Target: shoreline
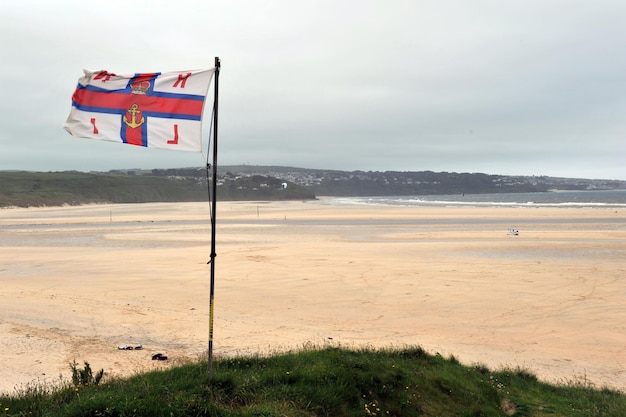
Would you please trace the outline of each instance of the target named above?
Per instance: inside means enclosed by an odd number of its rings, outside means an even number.
[[[216,356],[280,352],[306,346],[332,343],[348,347],[422,346],[427,352],[454,356],[466,365],[481,363],[491,368],[520,366],[548,382],[563,382],[584,378],[589,383],[626,391],[626,307],[621,296],[626,292],[625,266],[626,212],[597,208],[390,207],[334,204],[327,199],[303,202],[218,202],[214,352]],[[57,381],[62,373],[68,379],[71,360],[119,376],[167,366],[204,356],[208,337],[208,260],[210,237],[208,208],[205,203],[148,203],[132,205],[95,205],[1,210],[0,217],[1,264],[0,325],[4,336],[0,342],[0,392],[9,392],[32,381]],[[118,351],[117,346],[143,344],[143,350]],[[168,362],[149,359],[156,352],[168,355]],[[520,230],[520,236],[507,236],[509,226]]]

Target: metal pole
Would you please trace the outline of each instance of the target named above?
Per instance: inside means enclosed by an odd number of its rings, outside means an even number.
[[[215,248],[216,236],[216,211],[217,167],[218,135],[218,103],[219,81],[219,76],[221,64],[219,57],[215,57],[215,72],[214,95],[213,122],[213,144],[212,189],[211,243],[210,266],[210,289],[209,312],[209,328],[208,351],[208,377],[210,381],[212,376],[213,348],[213,333],[214,311],[214,296],[215,274],[215,264],[216,252]]]

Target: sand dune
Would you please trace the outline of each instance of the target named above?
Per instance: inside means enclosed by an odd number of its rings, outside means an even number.
[[[244,353],[275,352],[309,345],[386,346],[420,345],[429,351],[454,355],[465,364],[480,363],[492,367],[524,367],[548,382],[580,379],[626,391],[626,213],[602,209],[376,207],[332,204],[330,199],[311,202],[223,202],[218,205],[214,350],[216,356]],[[0,350],[0,391],[9,392],[30,383],[53,382],[69,377],[69,362],[86,362],[110,375],[125,375],[203,356],[207,348],[210,233],[207,203],[159,204],[0,209]],[[143,344],[144,350],[119,351],[120,344]],[[151,355],[160,351],[171,359],[166,362],[151,361]],[[520,230],[519,237],[506,234],[509,226]]]

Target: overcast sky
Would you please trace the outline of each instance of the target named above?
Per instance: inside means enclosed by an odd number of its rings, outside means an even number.
[[[117,73],[167,71],[213,67],[214,57],[221,57],[218,164],[276,165],[344,170],[481,172],[490,174],[539,175],[626,180],[626,3],[622,0],[388,0],[168,1],[2,0],[0,4],[0,123],[0,168],[38,171],[97,170],[202,166],[206,156],[195,153],[151,149],[72,137],[62,128],[71,108],[71,97],[83,69],[104,69]],[[208,137],[210,112],[205,106],[205,143]]]

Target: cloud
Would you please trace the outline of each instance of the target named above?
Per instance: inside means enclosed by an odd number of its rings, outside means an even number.
[[[212,66],[215,55],[223,59],[220,80],[220,164],[266,164],[354,170],[427,170],[626,179],[626,169],[619,155],[625,155],[626,59],[622,55],[626,6],[619,1],[486,1],[334,1],[272,2],[234,1],[201,2],[182,0],[173,3],[113,1],[89,4],[66,0],[54,2],[28,0],[0,5],[3,42],[0,46],[3,98],[1,105],[0,169],[50,170],[176,167],[202,164],[202,155],[140,149],[71,138],[61,127],[69,111],[71,95],[83,68],[106,69],[117,72],[162,71]]]

